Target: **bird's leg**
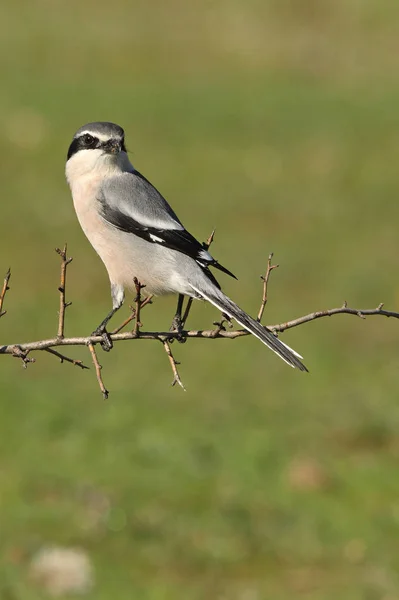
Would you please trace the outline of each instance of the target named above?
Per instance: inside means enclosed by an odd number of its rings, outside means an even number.
[[[107,315],[100,324],[94,331],[91,335],[102,336],[103,340],[101,344],[103,350],[108,352],[113,348],[113,344],[109,333],[107,332],[106,327],[108,323],[113,316],[119,309],[122,306],[124,298],[124,292],[123,288],[115,284],[111,284],[111,293],[113,301],[113,308]]]
[[[233,327],[233,323],[231,317],[225,313],[221,311],[221,320],[219,321],[214,321],[213,324],[217,326],[217,332],[224,331],[226,331],[225,323],[228,323],[228,327],[231,328]]]
[[[224,321],[226,321],[228,324],[229,328],[232,328],[233,326],[232,318],[227,314],[223,312],[221,314]]]
[[[189,315],[190,310],[194,299],[193,297],[189,297],[188,300],[182,319],[182,329],[184,328]]]
[[[120,307],[116,307],[111,310],[97,328],[92,332],[91,336],[97,336],[101,335],[103,339],[101,343],[103,350],[108,352],[113,348],[113,344],[110,335],[106,330],[106,326],[115,313],[119,310]]]
[[[172,323],[170,329],[171,332],[176,332],[181,333],[183,324],[182,319],[182,312],[184,299],[184,295],[180,294],[179,293],[177,305],[176,312],[172,321]]]

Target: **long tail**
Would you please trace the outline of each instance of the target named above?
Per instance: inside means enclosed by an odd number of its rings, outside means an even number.
[[[213,286],[207,286],[207,290],[199,289],[190,283],[194,291],[231,318],[237,321],[238,324],[244,328],[261,341],[293,368],[297,368],[302,371],[309,371],[299,359],[303,357],[280,340],[268,329],[248,315],[220,290]]]

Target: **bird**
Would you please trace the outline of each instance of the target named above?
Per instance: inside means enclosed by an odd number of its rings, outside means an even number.
[[[112,302],[112,309],[93,333],[108,339],[107,324],[123,303],[126,289],[133,290],[137,281],[152,295],[177,294],[181,300],[184,296],[207,301],[266,345],[289,365],[302,371],[307,371],[301,356],[284,343],[271,331],[244,311],[223,292],[211,269],[211,267],[233,277],[232,273],[215,259],[210,253],[184,226],[170,205],[156,188],[130,162],[126,148],[124,128],[114,123],[101,121],[88,123],[77,130],[68,149],[65,174],[70,188],[77,217],[83,231],[106,267],[110,282]]]

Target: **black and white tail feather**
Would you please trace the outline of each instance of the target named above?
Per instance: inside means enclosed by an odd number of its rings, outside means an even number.
[[[246,313],[220,290],[215,286],[208,286],[206,291],[199,289],[190,283],[190,285],[195,292],[231,318],[232,318],[241,326],[261,341],[289,365],[302,371],[308,372],[306,366],[300,361],[303,357],[276,337],[271,331]]]

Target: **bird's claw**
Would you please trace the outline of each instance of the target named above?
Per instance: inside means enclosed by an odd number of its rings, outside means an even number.
[[[105,352],[109,352],[113,347],[113,343],[110,335],[106,330],[105,328],[98,327],[91,335],[94,336],[101,336],[102,338],[101,346],[102,348]]]
[[[169,331],[177,334],[175,338],[171,338],[169,342],[173,342],[175,339],[180,343],[184,343],[186,342],[186,338],[182,337],[183,326],[184,326],[180,315],[176,314],[173,319]]]
[[[173,319],[169,330],[171,332],[178,332],[182,330],[182,323],[181,316],[178,314],[176,314]]]

